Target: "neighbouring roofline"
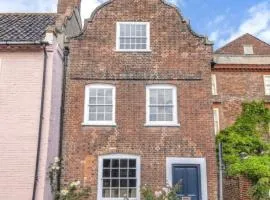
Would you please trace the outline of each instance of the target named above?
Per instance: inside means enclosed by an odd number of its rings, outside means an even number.
[[[0,41],[0,45],[47,45],[50,43],[43,41]]]
[[[186,23],[188,29],[193,36],[200,38],[205,40],[205,44],[208,45],[213,45],[214,43],[208,39],[208,37],[203,35],[197,34],[192,28],[190,24],[187,20],[185,20],[179,8],[176,6],[170,3],[165,1],[166,0],[160,0],[163,4],[168,6],[174,8],[178,14],[182,22]],[[70,37],[71,39],[74,38],[79,37],[84,34],[85,30],[86,32],[87,24],[90,22],[92,22],[95,16],[99,10],[100,10],[114,1],[115,0],[107,0],[109,1],[105,2],[97,7],[96,7],[94,11],[92,12],[90,17],[84,20],[84,26],[81,32],[81,33],[76,36],[72,37]]]
[[[225,53],[220,53],[218,52],[227,47],[237,40],[242,38],[243,37],[247,35],[252,37],[257,40],[269,46],[270,48],[270,44],[269,44],[266,42],[253,35],[249,33],[246,33],[242,35],[229,42],[223,46],[214,51],[214,54],[227,54]]]

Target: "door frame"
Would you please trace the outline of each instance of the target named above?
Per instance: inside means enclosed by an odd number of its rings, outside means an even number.
[[[206,159],[204,158],[194,158],[176,157],[167,157],[166,160],[166,181],[172,188],[173,176],[173,166],[178,165],[191,165],[199,165],[200,171],[200,192],[201,200],[208,200],[207,183],[207,178]]]
[[[198,164],[173,164],[172,167],[172,181],[173,183],[174,172],[173,168],[176,167],[187,168],[192,167],[196,168],[197,174],[198,172],[197,176],[198,174],[197,180],[198,188],[198,192],[199,200],[201,200],[201,178],[200,165]]]

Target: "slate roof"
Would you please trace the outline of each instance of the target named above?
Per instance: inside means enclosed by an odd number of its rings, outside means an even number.
[[[54,25],[56,20],[56,14],[46,13],[47,14],[41,13],[0,13],[0,41],[24,42],[27,41],[33,42],[36,41],[40,41],[44,39],[46,30],[49,25]]]

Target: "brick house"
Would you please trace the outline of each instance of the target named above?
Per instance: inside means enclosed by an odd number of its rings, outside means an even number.
[[[64,50],[64,36],[74,33],[80,32],[80,23],[74,23],[74,19],[77,18],[74,14],[79,12],[74,11],[70,18],[61,18],[65,21],[61,26],[56,24],[61,24],[56,13],[48,13],[44,14],[40,13],[0,13],[0,178],[0,200],[15,200],[19,199],[26,200],[47,200],[52,199],[51,191],[48,176],[48,167],[53,161],[55,156],[59,156],[60,134],[60,124],[62,97]]]
[[[75,180],[79,180],[86,186],[91,187],[92,191],[89,199],[95,200],[110,199],[122,199],[126,196],[130,199],[140,199],[140,187],[147,183],[157,191],[167,184],[171,185],[178,183],[182,186],[179,195],[194,200],[217,200],[217,179],[214,126],[212,108],[211,79],[212,44],[206,38],[195,34],[176,8],[162,0],[113,0],[105,3],[98,7],[86,22],[83,32],[70,40],[69,47],[70,51],[69,60],[66,76],[64,121],[63,128],[63,154],[64,168],[61,181],[63,185]],[[78,6],[81,2],[62,0],[59,10],[72,6]]]
[[[214,53],[214,64],[212,70],[212,83],[213,103],[213,107],[215,126],[215,131],[217,134],[219,130],[225,128],[234,122],[241,111],[241,104],[245,101],[260,100],[264,100],[269,108],[270,98],[270,45],[249,34],[245,34],[221,48]],[[242,177],[238,178],[234,178],[226,177],[224,181],[224,200],[248,200],[248,191],[250,184],[247,180]]]

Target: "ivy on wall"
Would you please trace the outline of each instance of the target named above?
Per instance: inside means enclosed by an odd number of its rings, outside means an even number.
[[[217,138],[217,143],[221,142],[223,145],[223,160],[226,167],[226,173],[230,176],[244,176],[253,182],[253,186],[250,191],[252,197],[257,200],[270,200],[270,142],[270,110],[266,108],[264,102],[258,102],[254,101],[249,103],[244,103],[241,115],[239,116],[234,124],[221,131]]]

